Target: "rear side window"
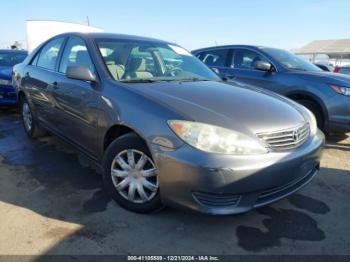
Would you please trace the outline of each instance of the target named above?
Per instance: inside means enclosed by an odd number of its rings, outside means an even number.
[[[70,38],[67,43],[62,56],[61,63],[59,68],[59,72],[64,73],[66,73],[68,65],[69,66],[82,66],[86,67],[92,71],[90,72],[95,72],[94,66],[88,51],[85,43],[84,40],[78,37],[70,37]]]
[[[51,70],[55,70],[55,68],[60,49],[63,43],[64,39],[62,36],[61,38],[57,38],[52,40],[45,45],[41,50],[39,57],[38,56],[37,66],[40,67]]]
[[[228,49],[220,49],[216,50],[212,50],[201,52],[198,57],[200,59],[207,65],[210,66],[225,67],[228,54]]]
[[[244,69],[254,69],[255,67],[255,63],[259,61],[264,60],[259,54],[253,51],[249,50],[241,49],[237,49],[239,50],[235,50],[232,61],[231,66],[231,68]]]

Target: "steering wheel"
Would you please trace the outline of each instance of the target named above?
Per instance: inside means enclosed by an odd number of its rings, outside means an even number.
[[[170,69],[169,69],[166,74],[167,75],[172,76],[176,76],[180,73],[183,72],[183,69],[179,67],[174,67]]]

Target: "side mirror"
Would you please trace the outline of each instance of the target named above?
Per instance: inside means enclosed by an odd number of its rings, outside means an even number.
[[[254,67],[255,69],[263,71],[267,71],[271,72],[272,71],[272,67],[271,63],[270,63],[266,61],[257,61],[256,63],[255,61]]]
[[[96,76],[95,74],[91,72],[91,70],[86,67],[82,66],[68,66],[67,68],[66,75],[68,78],[73,79],[87,81],[95,82],[97,81]]]

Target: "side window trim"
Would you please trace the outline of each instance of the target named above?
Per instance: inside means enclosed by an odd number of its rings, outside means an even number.
[[[31,66],[33,66],[37,67],[37,64],[39,56],[41,52],[41,48],[38,50],[37,51],[31,59],[29,63],[27,63]],[[35,64],[34,62],[35,60]]]
[[[69,39],[70,39],[70,36],[66,36],[62,44],[62,46],[59,52],[57,61],[56,62],[55,68],[55,72],[60,73],[59,70],[59,69],[63,55],[65,49]]]
[[[234,52],[235,51],[231,48],[229,48],[228,51],[225,64],[226,68],[231,68],[232,61]]]

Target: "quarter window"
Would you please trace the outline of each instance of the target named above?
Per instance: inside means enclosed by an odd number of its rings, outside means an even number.
[[[68,66],[82,66],[86,67],[92,71],[90,72],[95,72],[95,70],[90,56],[85,43],[81,38],[75,37],[71,37],[68,41],[64,50],[61,62],[59,69],[59,72],[64,73],[66,73]]]
[[[249,50],[238,50],[234,52],[234,53],[231,65],[231,68],[244,69],[254,69],[255,67],[255,63],[259,61],[264,60],[259,54],[253,51]]]
[[[64,40],[64,38],[56,38],[47,43],[42,49],[39,56],[37,63],[37,66],[40,67],[51,70],[55,70],[57,60],[60,49]]]
[[[225,67],[226,65],[226,61],[228,53],[228,49],[219,49],[217,50],[211,50],[203,52],[199,55],[199,58],[207,65],[211,67],[216,67],[214,66],[221,67]]]

